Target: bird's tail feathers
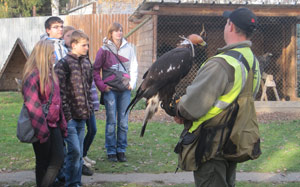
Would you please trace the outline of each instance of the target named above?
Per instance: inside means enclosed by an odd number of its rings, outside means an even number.
[[[159,106],[159,95],[157,94],[151,98],[147,101],[147,105],[145,113],[145,117],[144,117],[142,129],[140,135],[140,137],[143,137],[146,127],[146,126],[148,122],[153,116],[157,111]]]
[[[125,113],[126,115],[128,111],[130,108],[130,112],[131,111],[137,102],[141,99],[144,92],[142,91],[141,90],[140,86],[136,93],[135,97],[132,99],[130,103],[126,109]]]

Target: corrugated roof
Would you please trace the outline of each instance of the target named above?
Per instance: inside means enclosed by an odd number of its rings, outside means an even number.
[[[248,0],[250,1],[242,0],[144,0],[143,3],[173,3],[184,4],[188,3],[189,4],[193,3],[206,4],[247,4],[260,5],[264,4],[266,5],[270,4],[271,5],[281,5],[279,4],[286,5],[293,5],[300,4],[300,1],[296,0]]]
[[[259,7],[257,6],[272,7],[282,7],[280,6],[287,7],[291,7],[295,8],[300,6],[300,0],[248,0],[250,1],[244,0],[144,0],[138,7],[129,19],[129,20],[133,21],[134,17],[139,18],[141,17],[143,11],[148,11],[152,9],[155,5],[167,7],[165,6],[178,6],[187,7],[189,6],[194,8],[195,7],[203,7],[203,5],[207,6],[208,5],[215,5],[224,6],[231,5],[235,6],[239,5],[241,6],[245,5],[250,6],[254,6]],[[299,10],[299,14],[300,16],[300,12]]]

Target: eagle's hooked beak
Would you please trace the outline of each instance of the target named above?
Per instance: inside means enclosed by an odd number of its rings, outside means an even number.
[[[202,31],[200,32],[200,36],[202,40],[202,42],[197,45],[206,46],[207,44],[204,40],[208,39],[207,38],[207,36],[204,24],[203,22],[202,27]]]
[[[201,42],[197,44],[201,46],[206,46],[207,44],[204,40]]]

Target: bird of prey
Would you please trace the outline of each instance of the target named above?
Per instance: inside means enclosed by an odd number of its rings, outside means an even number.
[[[273,54],[269,52],[266,53],[261,56],[257,56],[257,60],[259,61],[260,70],[261,74],[266,71],[267,68],[265,68],[269,65],[272,55],[273,57]]]
[[[151,119],[158,109],[160,101],[162,107],[166,112],[169,116],[175,116],[175,112],[174,108],[172,104],[174,102],[175,88],[182,78],[186,76],[191,69],[194,56],[194,45],[200,45],[205,47],[206,43],[200,35],[195,34],[191,34],[186,39],[184,36],[180,36],[183,40],[176,48],[169,51],[164,54],[158,58],[146,72],[143,76],[143,81],[139,87],[135,96],[130,103],[126,110],[127,113],[128,109],[131,110],[140,99],[145,98],[147,99],[147,105],[144,118],[143,125],[140,136],[143,137],[147,123],[149,119]]]

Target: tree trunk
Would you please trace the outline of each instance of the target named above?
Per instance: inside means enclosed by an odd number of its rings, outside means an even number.
[[[59,14],[59,0],[51,0],[52,14],[52,16],[58,16]]]
[[[36,6],[33,6],[32,12],[32,16],[35,17],[36,15]]]

